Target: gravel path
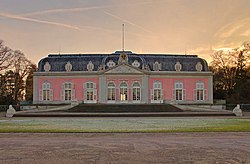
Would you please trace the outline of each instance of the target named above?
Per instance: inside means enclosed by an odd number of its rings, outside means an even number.
[[[238,133],[231,132],[229,133],[0,133],[0,163],[24,163],[61,163],[59,164],[68,163],[115,163],[170,163],[250,163],[250,132]]]

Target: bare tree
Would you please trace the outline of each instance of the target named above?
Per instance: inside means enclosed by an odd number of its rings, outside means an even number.
[[[212,55],[213,59],[212,63],[211,64],[212,71],[214,72],[214,84],[215,94],[217,90],[218,91],[226,92],[227,96],[225,97],[229,97],[236,92],[239,92],[240,85],[247,80],[247,69],[249,65],[250,59],[250,42],[246,40],[240,47],[228,50],[221,50],[217,51]],[[220,95],[222,94],[217,94]]]
[[[14,50],[13,65],[13,69],[15,76],[15,83],[14,100],[17,102],[21,100],[23,100],[24,96],[24,91],[26,86],[25,85],[25,81],[28,75],[34,64],[29,60],[28,60],[22,52],[18,50],[16,50],[15,52]]]
[[[0,72],[10,67],[12,63],[13,53],[13,52],[9,47],[5,46],[3,41],[1,39],[0,41]]]

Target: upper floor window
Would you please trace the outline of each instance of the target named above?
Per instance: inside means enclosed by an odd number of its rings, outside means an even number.
[[[44,68],[45,72],[49,72],[51,68],[51,64],[50,66],[49,62],[46,62],[46,65],[45,63]]]
[[[181,72],[182,66],[180,62],[177,62],[175,65],[175,70],[179,72],[180,70]]]
[[[93,65],[92,61],[88,61],[90,62],[87,64],[87,70],[89,71],[93,71],[94,69],[94,63]]]
[[[109,62],[107,64],[108,67],[114,67],[116,65],[114,61],[113,60],[109,60]]]
[[[65,70],[68,72],[72,70],[72,64],[69,62],[68,61],[65,65]]]
[[[202,64],[199,62],[196,64],[196,70],[199,72],[201,72],[203,68]]]
[[[160,64],[157,60],[153,65],[153,70],[156,71],[160,71],[161,69],[161,62]]]
[[[140,67],[140,61],[139,63],[136,59],[132,64],[132,66],[137,67],[137,68]]]

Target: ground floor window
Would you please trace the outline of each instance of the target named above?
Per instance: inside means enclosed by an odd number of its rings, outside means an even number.
[[[126,82],[122,82],[120,85],[120,100],[123,101],[127,101],[128,99],[128,90]]]
[[[43,101],[49,101],[50,99],[50,90],[43,90]]]
[[[153,98],[151,99],[156,100],[162,100],[162,86],[161,82],[157,81],[155,83],[154,81],[153,88]]]
[[[140,101],[141,99],[141,91],[140,84],[138,82],[134,82],[133,84],[133,88],[132,91],[133,89],[132,93],[133,95],[132,96],[134,101]]]
[[[85,100],[90,101],[96,100],[96,84],[92,82],[87,82],[84,84],[85,94]]]
[[[176,82],[175,85],[175,100],[179,101],[183,100],[183,83],[181,82]]]
[[[53,92],[51,88],[51,86],[49,82],[46,82],[42,84],[42,91],[40,92],[40,96],[41,96],[40,100],[45,101],[52,101],[53,96]]]
[[[74,94],[73,83],[69,82],[65,82],[62,87],[63,88],[62,99],[65,101],[70,101],[74,99]]]
[[[115,86],[114,82],[110,82],[108,83],[107,96],[107,100],[111,101],[114,100],[115,100],[115,95],[116,97],[115,90]]]
[[[204,99],[204,83],[202,82],[197,82],[196,85],[196,100],[199,101],[203,101]]]
[[[71,93],[72,95],[72,91],[70,90],[65,90],[65,99],[66,101],[70,101],[72,98]]]

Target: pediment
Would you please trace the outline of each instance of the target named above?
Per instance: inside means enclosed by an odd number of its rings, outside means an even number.
[[[135,74],[143,74],[143,71],[137,68],[135,68],[129,65],[125,64],[120,64],[122,65],[118,65],[114,67],[109,69],[110,70],[106,70],[105,74],[132,74],[130,73]]]

